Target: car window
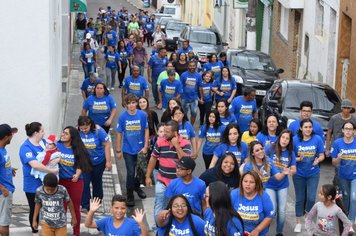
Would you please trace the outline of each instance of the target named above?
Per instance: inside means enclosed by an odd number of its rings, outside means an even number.
[[[339,102],[339,98],[338,97],[333,90],[329,89],[325,89],[318,87],[314,87],[313,89],[315,97],[315,101],[314,105],[313,110],[317,110],[327,112],[332,112],[334,113],[335,108],[336,110],[336,106]]]
[[[198,43],[209,44],[217,44],[217,41],[215,33],[210,31],[201,31],[193,30],[195,31],[191,31],[190,36],[190,42]]]
[[[185,27],[185,23],[173,22],[169,22],[166,27],[166,30],[170,30],[177,31],[181,32],[184,28]]]
[[[276,86],[271,87],[271,91],[270,89],[271,93],[270,100],[275,100],[280,101],[282,96],[282,86],[279,84],[274,85]]]
[[[265,56],[253,54],[239,53],[232,55],[231,60],[231,65],[236,67],[245,69],[246,70],[258,70],[267,71],[272,72],[270,71],[275,71],[275,68],[272,62],[271,58]]]
[[[311,101],[314,105],[315,103],[315,102],[312,88],[310,87],[303,86],[297,87],[298,86],[294,86],[289,88],[284,99],[285,108],[288,109],[292,109],[299,110],[300,104],[303,101]]]

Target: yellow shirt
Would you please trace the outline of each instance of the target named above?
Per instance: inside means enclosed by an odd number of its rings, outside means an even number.
[[[252,136],[249,135],[249,131],[245,131],[242,136],[241,138],[241,142],[242,141],[246,143],[248,145],[253,141],[256,139],[256,135]]]

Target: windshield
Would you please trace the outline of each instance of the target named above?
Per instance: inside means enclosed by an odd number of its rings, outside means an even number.
[[[209,44],[217,44],[217,42],[215,33],[207,31],[191,31],[190,36],[190,42],[198,43]]]
[[[166,25],[168,21],[172,19],[173,18],[163,17],[165,18],[161,18],[160,24],[162,25]]]
[[[177,8],[169,8],[165,7],[164,10],[164,14],[166,14],[175,15],[176,9]]]
[[[231,65],[237,67],[247,70],[254,70],[271,71],[269,72],[275,71],[275,68],[272,62],[271,58],[265,56],[248,54],[243,53],[239,53],[231,56]]]
[[[180,32],[184,29],[185,25],[184,23],[173,22],[169,22],[166,27],[166,30],[178,31]]]

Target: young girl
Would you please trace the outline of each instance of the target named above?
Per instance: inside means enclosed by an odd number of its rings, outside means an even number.
[[[236,87],[236,82],[232,77],[230,71],[227,67],[223,67],[222,66],[221,71],[219,78],[214,81],[213,88],[212,88],[216,95],[215,99],[218,101],[222,99],[225,99],[230,104],[235,96],[237,88]]]
[[[262,131],[257,134],[256,139],[261,142],[263,146],[270,145],[268,144],[273,144],[277,139],[280,131],[279,128],[280,126],[278,118],[275,115],[271,114],[266,117]]]
[[[217,101],[217,109],[219,113],[220,119],[223,125],[227,126],[230,123],[236,123],[236,119],[234,115],[230,113],[228,108],[229,106],[228,102],[224,99]]]
[[[144,30],[142,25],[141,25],[138,31],[139,35],[138,33],[141,42],[144,43]]]
[[[225,129],[223,133],[222,140],[223,145],[220,145],[214,150],[214,154],[210,165],[209,168],[211,168],[215,166],[217,161],[226,153],[228,152],[232,152],[235,156],[237,160],[238,165],[241,165],[247,157],[248,152],[248,148],[246,144],[243,142],[241,142],[241,134],[239,126],[235,123],[230,123]]]
[[[256,139],[256,135],[261,131],[262,127],[260,120],[255,118],[251,120],[249,124],[249,130],[244,132],[242,135],[241,141],[245,142],[248,145],[253,141]]]
[[[205,165],[206,169],[208,169],[210,165],[213,155],[215,148],[220,145],[221,141],[222,133],[224,132],[225,126],[221,124],[219,113],[215,110],[209,112],[207,117],[206,124],[202,125],[200,129],[199,136],[199,138],[197,146],[197,151],[199,151],[202,145],[203,139],[205,138],[206,140],[203,147],[203,152],[202,152]]]
[[[204,119],[207,113],[209,113],[211,109],[213,101],[213,96],[212,98],[213,93],[211,87],[212,89],[212,83],[213,79],[211,71],[207,71],[202,74],[203,80],[202,84],[199,88],[200,97],[198,101],[198,105],[200,113],[200,125],[202,126],[204,123]]]
[[[181,101],[174,97],[172,98],[168,101],[168,105],[169,109],[165,110],[162,115],[161,120],[161,122],[165,123],[171,120],[172,120],[172,112],[173,108],[177,106],[182,107]]]
[[[328,184],[324,184],[320,189],[318,196],[319,196],[319,201],[312,208],[307,216],[305,224],[306,229],[309,235],[325,235],[330,236],[339,235],[346,236],[350,231],[352,224],[345,214],[342,209],[342,203],[337,194],[335,186]],[[343,223],[343,227],[337,227],[341,224],[339,223]],[[316,223],[314,218],[318,218]],[[343,230],[338,231],[343,228]]]

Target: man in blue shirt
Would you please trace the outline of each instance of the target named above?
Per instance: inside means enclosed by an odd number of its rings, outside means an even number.
[[[189,44],[189,40],[185,40],[182,44],[182,47],[178,49],[177,53],[178,55],[183,52],[184,53],[188,56],[189,51],[192,51],[193,49]]]
[[[17,132],[17,128],[12,128],[7,124],[1,124],[0,127],[0,207],[1,205],[0,212],[0,235],[9,235],[9,225],[11,224],[12,204],[13,194],[15,187],[13,183],[12,178],[15,174],[16,169],[12,168],[11,165],[10,157],[5,148],[11,142],[13,135]]]
[[[83,99],[85,100],[91,95],[93,95],[95,85],[98,83],[102,83],[102,80],[97,77],[96,73],[92,72],[89,72],[89,78],[85,78],[85,79],[82,84],[81,89]]]
[[[194,61],[190,61],[188,65],[188,70],[181,75],[180,80],[182,84],[183,89],[182,100],[182,104],[185,115],[187,115],[190,108],[191,114],[191,116],[190,121],[193,127],[195,122],[197,113],[198,105],[198,90],[202,83],[202,77],[200,73],[196,72],[196,62]]]
[[[112,30],[112,28],[109,24],[107,27],[108,27],[108,31],[104,34],[104,40],[105,48],[104,53],[106,54],[108,46],[114,46],[116,50],[117,42],[117,35],[116,31]]]
[[[144,77],[140,75],[140,68],[137,66],[133,66],[132,69],[132,75],[124,79],[122,90],[122,106],[125,107],[126,105],[124,101],[126,100],[124,99],[127,94],[134,94],[138,97],[146,97],[148,100],[149,94],[149,90],[148,85],[145,78]]]

